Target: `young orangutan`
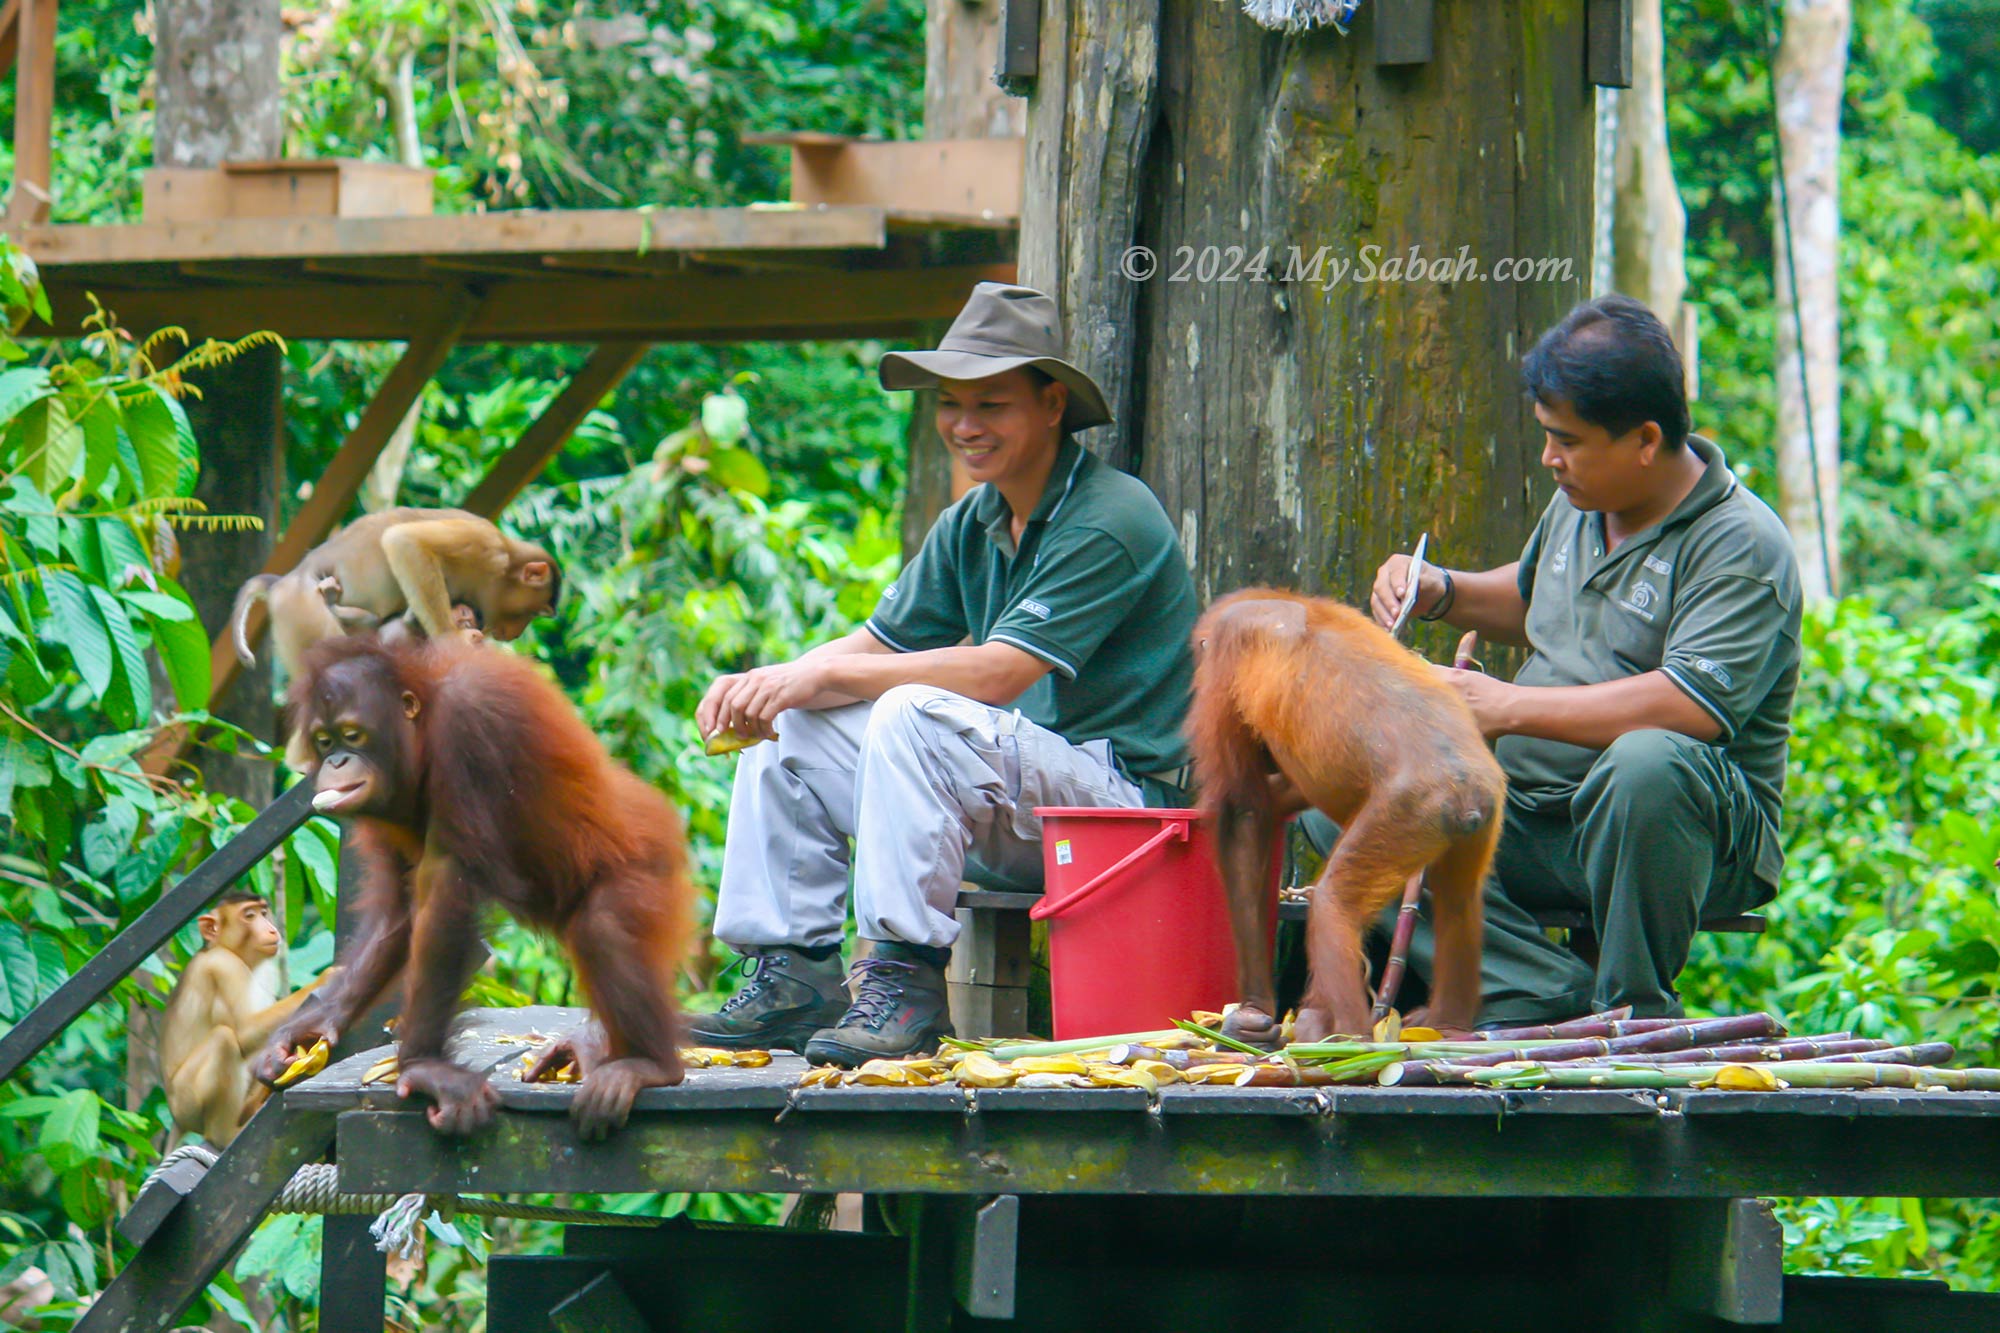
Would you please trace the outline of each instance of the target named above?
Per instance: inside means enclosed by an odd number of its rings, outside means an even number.
[[[594,1139],[623,1124],[639,1090],[682,1079],[672,992],[689,928],[690,891],[680,822],[661,793],[613,762],[561,693],[526,659],[449,642],[385,641],[371,635],[324,640],[309,651],[288,698],[296,762],[316,782],[315,808],[347,822],[362,869],[363,935],[343,976],[275,1034],[254,1070],[267,1083],[281,1075],[289,1052],[322,1036],[334,1041],[403,970],[399,1095],[430,1098],[430,1123],[443,1133],[468,1134],[489,1121],[498,1100],[483,1074],[455,1065],[443,1055],[449,1019],[476,960],[480,908],[490,902],[562,938],[605,1035],[603,1058],[593,1058],[571,1108],[582,1136]]]
[[[276,1002],[256,969],[276,956],[281,940],[265,898],[243,891],[229,891],[197,919],[205,947],[188,963],[171,993],[161,1021],[158,1052],[160,1074],[175,1123],[183,1131],[198,1132],[218,1150],[228,1143],[268,1094],[249,1077],[248,1064],[268,1037],[328,976],[324,974],[307,987]]]
[[[1299,1041],[1370,1030],[1361,933],[1413,875],[1428,871],[1437,953],[1426,1021],[1440,1028],[1468,1029],[1478,1013],[1482,883],[1499,836],[1505,779],[1464,702],[1425,663],[1360,613],[1333,601],[1262,588],[1234,593],[1211,606],[1195,628],[1197,665],[1187,733],[1203,808],[1214,819],[1237,951],[1240,1002],[1226,1026],[1232,1036],[1269,1043],[1276,1035],[1268,859],[1278,821],[1312,805],[1343,827],[1314,891],[1308,930],[1309,984],[1294,1030]]]

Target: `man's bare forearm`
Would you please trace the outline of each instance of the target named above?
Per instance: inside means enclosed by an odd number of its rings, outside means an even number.
[[[1007,644],[989,644],[900,653],[855,653],[830,656],[823,666],[830,692],[862,699],[876,699],[893,687],[906,684],[929,684],[995,707],[1009,704],[1050,669],[1045,662]]]
[[[844,635],[816,646],[801,655],[798,661],[848,655],[884,655],[894,652],[863,625]],[[838,707],[861,701],[864,696],[848,694],[833,690],[824,690],[802,706],[809,710],[818,710]]]
[[[1518,585],[1518,561],[1500,568],[1484,571],[1451,571],[1452,596],[1442,620],[1456,629],[1475,631],[1488,641],[1517,646],[1526,646],[1525,623],[1527,605],[1521,598]]]
[[[1718,720],[1663,673],[1655,671],[1624,679],[1588,685],[1557,687],[1509,686],[1492,722],[1494,734],[1527,736],[1601,750],[1626,733],[1649,729],[1669,730],[1709,743],[1722,734]]]

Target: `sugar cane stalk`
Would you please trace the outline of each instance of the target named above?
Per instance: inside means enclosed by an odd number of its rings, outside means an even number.
[[[1880,1055],[1891,1049],[1891,1042],[1879,1039],[1858,1039],[1843,1033],[1813,1038],[1799,1038],[1770,1043],[1703,1047],[1671,1052],[1620,1054],[1611,1059],[1657,1065],[1699,1063],[1711,1064],[1730,1063],[1786,1062],[1827,1058],[1837,1056],[1889,1063],[1926,1063],[1906,1060],[1879,1060]]]
[[[1441,1082],[1524,1088],[1593,1088],[1616,1089],[1678,1088],[1713,1082],[1724,1070],[1752,1068],[1740,1064],[1670,1066],[1532,1065],[1510,1068],[1438,1065],[1423,1072]],[[1790,1087],[1855,1089],[1880,1087],[1988,1091],[2000,1091],[2000,1069],[1946,1069],[1894,1064],[1821,1062],[1790,1062],[1770,1074]],[[1413,1086],[1405,1077],[1409,1067],[1390,1065],[1377,1078],[1389,1086]]]
[[[1550,1025],[1532,1025],[1488,1030],[1472,1034],[1476,1040],[1509,1041],[1528,1039],[1562,1039],[1576,1037],[1607,1037],[1618,1034],[1610,1030],[1609,1024],[1624,1022],[1649,1025],[1641,1030],[1651,1030],[1656,1026],[1670,1025],[1682,1020],[1665,1019],[1655,1020],[1630,1020],[1631,1006],[1622,1007]]]
[[[1390,949],[1370,1018],[1371,1031],[1381,1022],[1393,1006],[1407,965],[1407,957],[1419,911],[1424,872],[1420,871],[1410,877],[1404,888]]]
[[[1870,1063],[1921,1066],[1933,1066],[1946,1064],[1956,1055],[1955,1048],[1948,1042],[1926,1042],[1878,1050],[1872,1053],[1837,1053],[1821,1057],[1821,1063]]]

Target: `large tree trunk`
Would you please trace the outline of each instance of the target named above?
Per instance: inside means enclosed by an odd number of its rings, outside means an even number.
[[[1785,0],[1783,33],[1774,67],[1783,179],[1775,190],[1777,449],[1780,514],[1797,544],[1803,588],[1809,598],[1827,598],[1839,585],[1839,311],[1838,292],[1840,115],[1851,18],[1850,0]]]
[[[1379,561],[1430,531],[1434,556],[1451,566],[1482,567],[1515,558],[1547,495],[1534,424],[1518,390],[1517,362],[1528,343],[1582,295],[1591,246],[1592,98],[1584,80],[1584,7],[1564,0],[1438,0],[1433,59],[1419,66],[1376,67],[1368,6],[1353,34],[1279,35],[1210,0],[1050,0],[1029,124],[1029,192],[1022,239],[1023,280],[1058,294],[1073,356],[1104,385],[1118,424],[1084,433],[1082,442],[1149,481],[1178,528],[1204,599],[1259,581],[1363,600]],[[1414,245],[1426,260],[1470,258],[1488,275],[1503,258],[1551,259],[1568,270],[1525,281],[1357,281],[1369,259],[1378,278]],[[1200,281],[1210,246],[1226,271],[1232,246],[1267,258],[1271,281]],[[1283,281],[1295,247],[1305,262],[1354,265],[1344,282]],[[1160,268],[1148,281],[1132,281],[1122,256],[1134,242],[1150,248]]]
[[[1676,187],[1668,144],[1664,74],[1662,0],[1636,0],[1633,9],[1633,69],[1631,86],[1618,93],[1618,134],[1616,151],[1613,235],[1615,289],[1645,302],[1678,337],[1682,331],[1682,303],[1686,287],[1685,244],[1686,213]],[[1692,357],[1694,348],[1683,345],[1683,357]]]
[[[992,78],[998,55],[1000,6],[997,0],[928,0],[925,93],[925,137],[935,139],[1018,137],[1023,133],[1027,103],[1002,93]],[[902,527],[905,557],[914,554],[940,511],[969,487],[969,478],[938,437],[935,428],[936,392],[926,389],[915,393],[907,434],[907,478]],[[935,346],[948,325],[938,322],[919,331],[922,346]]]
[[[282,27],[277,0],[160,0],[156,7],[156,161],[163,166],[212,166],[228,161],[280,157],[282,130],[279,79]],[[212,513],[257,515],[266,523],[263,533],[188,533],[183,537],[183,578],[212,636],[225,624],[236,588],[260,569],[276,538],[282,485],[281,355],[273,348],[260,348],[219,370],[196,378],[202,397],[187,404],[204,463],[197,494]],[[268,653],[256,671],[241,672],[216,712],[259,736],[275,737],[276,720]],[[201,763],[210,785],[261,806],[272,796],[272,765],[234,756],[210,755]]]

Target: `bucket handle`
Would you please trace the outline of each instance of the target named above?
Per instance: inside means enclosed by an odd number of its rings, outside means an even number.
[[[1184,816],[1167,819],[1159,831],[1131,852],[1065,897],[1052,900],[1046,896],[1029,909],[1030,920],[1040,921],[1066,912],[1116,879],[1159,847],[1170,841],[1185,841],[1189,838],[1190,818]]]

